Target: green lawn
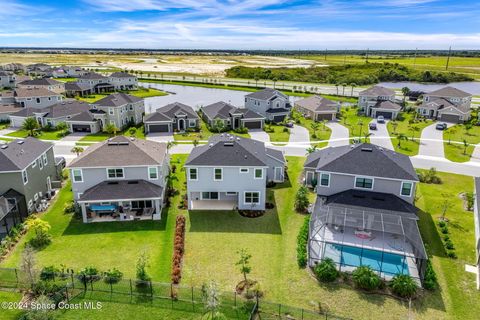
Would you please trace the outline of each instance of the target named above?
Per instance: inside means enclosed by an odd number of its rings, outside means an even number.
[[[464,139],[470,144],[476,144],[480,143],[480,126],[474,126],[467,132],[464,124],[458,124],[445,130],[443,134],[444,144],[445,157],[451,161],[460,162],[465,162],[470,160],[473,151],[475,147],[472,145],[467,146],[466,150],[462,140]],[[462,142],[461,144],[449,143],[449,140],[454,141]]]
[[[52,78],[55,80],[62,82],[77,82],[78,80],[78,78],[72,77],[70,78]]]
[[[2,130],[7,128],[11,125],[10,124],[9,122],[4,122],[0,123],[0,130]]]
[[[184,141],[192,141],[197,140],[199,141],[204,140],[208,140],[211,136],[215,134],[209,130],[206,124],[203,120],[200,120],[200,131],[198,132],[189,132],[174,134],[174,140],[179,142]],[[226,133],[235,135],[246,138],[250,138],[250,136],[247,132],[246,134],[237,133],[232,130],[226,132]]]
[[[89,134],[81,138],[79,141],[84,142],[100,142],[112,137],[113,136],[105,132],[97,132],[99,133],[95,133]],[[130,128],[136,128],[135,134],[134,137],[138,139],[145,139],[145,138],[144,128],[143,125],[136,127],[130,127],[116,134],[119,135],[124,135],[129,137],[131,136],[130,131],[129,133]]]
[[[139,87],[138,90],[119,91],[119,92],[123,92],[140,98],[145,98],[149,97],[162,96],[168,95],[169,94],[165,92],[157,89],[151,88]],[[83,97],[75,97],[79,100],[84,101],[88,103],[93,103],[109,95],[111,93],[106,93],[108,94],[94,94]]]
[[[396,121],[391,121],[387,124],[387,128],[392,141],[395,151],[411,156],[417,155],[419,150],[420,140],[410,139],[413,138],[420,138],[422,132],[424,128],[433,123],[429,120],[421,121],[415,121],[415,113],[413,112],[409,113],[403,112],[399,114],[399,116]],[[396,138],[398,134],[403,134],[407,136],[410,140],[401,140],[399,148],[398,143],[398,139]]]
[[[329,140],[331,135],[331,129],[326,126],[323,122],[315,122],[319,124],[319,128],[314,132],[312,125],[315,121],[306,118],[300,113],[294,110],[292,112],[292,119],[295,119],[295,123],[304,127],[309,130],[310,139],[314,141],[315,140]],[[328,145],[328,141],[315,144],[319,149]]]
[[[342,108],[341,112],[341,116],[340,123],[349,129],[349,133],[350,137],[364,137],[369,131],[368,125],[372,120],[372,118],[358,114],[358,108],[354,107],[347,108]]]
[[[37,130],[36,133],[35,138],[36,138],[44,140],[59,140],[64,137],[61,130],[46,131],[42,130]],[[25,130],[21,129],[14,132],[10,133],[5,136],[8,136],[18,138],[25,138],[29,136],[29,133]]]
[[[283,125],[277,124],[265,124],[264,129],[268,134],[271,142],[281,142],[288,143],[290,135],[290,129]]]
[[[5,302],[20,302],[22,298],[23,294],[18,292],[8,291],[1,291],[0,289],[0,303]],[[22,311],[17,309],[1,308],[0,309],[0,319],[5,320],[17,320],[18,318],[22,313]]]

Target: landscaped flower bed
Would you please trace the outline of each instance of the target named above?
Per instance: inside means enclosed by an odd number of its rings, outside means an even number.
[[[179,215],[176,219],[176,223],[174,243],[174,248],[172,266],[172,272],[171,279],[173,284],[179,284],[181,279],[181,275],[182,261],[184,252],[185,234],[185,225],[186,221],[185,216]]]

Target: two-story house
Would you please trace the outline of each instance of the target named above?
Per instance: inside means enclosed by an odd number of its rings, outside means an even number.
[[[133,90],[137,89],[138,85],[138,80],[136,76],[132,74],[130,74],[126,72],[115,72],[110,75],[110,83],[114,86],[115,90]]]
[[[174,102],[158,109],[144,117],[144,121],[145,133],[164,132],[183,132],[189,129],[194,130],[198,130],[200,126],[199,117],[192,107],[178,102]]]
[[[140,98],[124,93],[113,93],[93,103],[93,108],[92,112],[103,113],[102,121],[103,125],[102,124],[103,129],[108,124],[113,124],[118,128],[123,128],[129,124],[138,124],[142,122],[145,111],[144,99]]]
[[[185,164],[187,179],[188,210],[265,210],[266,192],[266,185],[268,181],[279,182],[284,182],[286,160],[281,151],[266,147],[263,142],[250,139],[242,138],[227,134],[220,134],[210,138],[208,144],[195,147],[190,154]]]
[[[23,88],[18,88],[14,91],[5,91],[0,93],[0,102],[3,104],[14,104],[20,107],[25,108],[33,108],[42,109],[50,106],[59,102],[63,100],[62,95],[56,93],[46,89],[42,88],[33,88],[29,89]]]
[[[89,85],[94,93],[101,93],[110,92],[114,91],[115,88],[113,84],[111,84],[111,80],[110,77],[106,77],[100,74],[92,72],[79,76],[78,79],[77,83],[84,85]]]
[[[315,95],[299,100],[294,103],[294,109],[301,113],[307,118],[313,119],[315,121],[320,121],[325,120],[330,121],[336,119],[336,115],[340,110],[340,103],[332,101],[328,99],[317,95]]]
[[[274,89],[267,88],[260,91],[254,92],[245,96],[245,108],[253,111],[263,116],[268,120],[276,123],[281,122],[290,114],[292,106],[290,104],[288,96]]]
[[[459,123],[467,121],[471,118],[471,103],[472,95],[459,89],[448,86],[443,88],[424,94],[422,104],[416,108],[419,114],[429,118],[452,123]]]
[[[364,90],[359,93],[358,103],[359,109],[363,112],[368,116],[375,118],[382,116],[386,119],[396,119],[401,110],[401,106],[395,103],[395,91],[381,86],[374,86],[365,90]]]
[[[263,129],[265,118],[261,115],[251,110],[244,108],[238,108],[226,102],[220,101],[200,108],[201,114],[203,119],[208,125],[212,127],[220,121],[223,122],[223,125],[226,130],[235,129],[244,127],[250,129]]]
[[[49,143],[31,137],[15,140],[0,146],[0,195],[10,199],[14,194],[21,195],[13,198],[17,198],[18,205],[21,209],[21,216],[25,217],[30,213],[41,210],[42,199],[46,198],[50,198],[52,190],[60,185],[61,170],[62,170],[65,162],[60,159],[55,159],[53,148],[53,144]]]
[[[117,136],[101,143],[91,146],[69,165],[73,193],[75,202],[80,206],[84,223],[102,221],[151,219],[156,220],[161,219],[161,213],[163,206],[167,180],[169,172],[169,158],[166,144],[145,140]]]
[[[17,83],[17,88],[31,89],[36,88],[41,88],[54,92],[58,94],[62,94],[65,93],[65,83],[53,79],[47,78],[38,78],[36,79],[26,80],[19,83]]]
[[[0,70],[0,89],[6,88],[11,89],[11,88],[15,87],[16,80],[16,76],[14,73]]]
[[[361,265],[369,265],[383,277],[390,278],[396,274],[408,274],[421,281],[425,271],[427,258],[417,224],[418,218],[414,204],[416,185],[419,179],[408,156],[367,143],[328,148],[314,152],[308,156],[304,166],[305,184],[315,187],[317,198],[312,212],[308,252],[310,267],[327,257],[333,259],[340,271],[350,271]]]

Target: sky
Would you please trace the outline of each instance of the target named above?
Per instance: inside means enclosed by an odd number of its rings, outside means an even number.
[[[480,49],[480,0],[322,0],[310,1],[290,0],[92,0],[64,1],[12,0],[0,0],[0,10],[3,24],[0,28],[0,46],[42,47],[110,48],[181,49],[274,49],[278,50],[371,49],[449,49]]]

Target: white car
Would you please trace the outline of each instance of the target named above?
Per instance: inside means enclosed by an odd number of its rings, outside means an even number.
[[[384,116],[378,116],[377,119],[377,123],[385,123],[385,119]]]

